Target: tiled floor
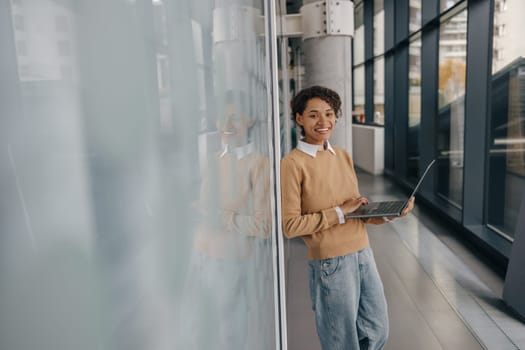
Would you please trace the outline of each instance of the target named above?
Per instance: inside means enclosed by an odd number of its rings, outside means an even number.
[[[368,225],[371,244],[382,277],[389,306],[390,336],[386,349],[421,350],[443,349],[458,350],[481,349],[525,349],[525,325],[512,317],[500,298],[503,282],[502,277],[480,260],[476,259],[475,252],[461,245],[446,228],[435,222],[423,211],[416,209],[410,216],[380,226]],[[316,350],[320,348],[316,334],[308,293],[306,249],[301,240],[286,241],[287,275],[288,349],[293,350]],[[388,180],[359,173],[361,193],[374,200],[395,199],[404,197]]]

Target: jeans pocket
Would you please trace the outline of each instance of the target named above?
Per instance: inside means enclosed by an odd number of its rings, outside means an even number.
[[[359,268],[362,274],[368,274],[369,270],[374,269],[375,269],[375,262],[373,252],[371,248],[370,247],[366,247],[366,248],[359,252]]]
[[[321,270],[324,276],[330,276],[334,274],[337,270],[339,266],[340,262],[340,261],[339,257],[334,257],[336,258],[322,259],[320,263]]]

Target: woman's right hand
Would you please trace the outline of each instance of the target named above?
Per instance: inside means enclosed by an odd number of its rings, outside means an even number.
[[[363,205],[369,204],[368,203],[368,199],[364,197],[359,197],[357,198],[348,200],[343,203],[340,207],[343,213],[346,214],[353,213]]]

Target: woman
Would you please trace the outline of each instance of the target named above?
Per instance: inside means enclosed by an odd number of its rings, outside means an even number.
[[[303,141],[281,161],[281,182],[283,231],[288,238],[302,237],[309,251],[310,291],[319,339],[324,350],[347,349],[382,349],[388,337],[388,320],[387,307],[382,284],[368,240],[365,223],[381,224],[394,218],[378,218],[345,220],[345,214],[353,212],[369,201],[359,194],[357,179],[352,160],[346,151],[330,144],[329,139],[340,113],[341,99],[336,92],[324,87],[314,86],[299,92],[291,102],[292,112],[297,125],[302,129]],[[413,197],[401,216],[406,216],[414,206]]]
[[[195,204],[195,217],[198,221],[193,239],[193,248],[188,276],[184,289],[184,299],[179,314],[178,336],[180,349],[203,350],[207,349],[227,350],[261,349],[268,341],[261,337],[269,332],[263,321],[255,316],[265,312],[258,303],[269,295],[262,287],[262,282],[255,276],[265,270],[259,265],[268,266],[265,255],[258,252],[265,246],[270,233],[269,177],[268,158],[259,153],[251,138],[256,126],[256,119],[249,113],[246,95],[239,91],[227,91],[217,119],[217,132],[221,139],[222,150],[206,159],[199,199]]]

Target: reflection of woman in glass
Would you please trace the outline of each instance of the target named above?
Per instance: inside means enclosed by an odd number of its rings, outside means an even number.
[[[352,160],[345,150],[332,146],[328,140],[335,127],[342,101],[337,93],[324,87],[315,86],[301,91],[291,101],[295,122],[301,127],[304,138],[293,151],[282,160],[281,169],[282,209],[283,231],[288,238],[301,237],[307,245],[309,254],[310,290],[319,338],[324,350],[343,349],[381,349],[385,344],[388,334],[388,322],[387,307],[382,284],[368,240],[365,223],[379,224],[392,219],[388,218],[359,219],[345,220],[345,214],[353,212],[369,201],[359,194],[357,179]],[[414,199],[412,197],[403,215],[407,215],[413,208]]]
[[[254,117],[249,116],[246,105],[247,101],[240,93],[231,91],[226,94],[226,102],[221,111],[217,124],[222,143],[222,150],[209,159],[203,178],[200,197],[197,206],[199,223],[195,237],[190,280],[186,286],[186,296],[185,303],[187,322],[193,325],[187,329],[193,338],[190,343],[185,343],[188,349],[234,349],[244,350],[248,341],[248,330],[254,322],[249,311],[253,303],[252,299],[257,292],[249,272],[255,266],[254,261],[259,240],[268,237],[268,220],[269,210],[268,187],[269,183],[267,159],[256,152],[254,144],[249,141],[249,134],[255,123]],[[203,334],[195,334],[196,329]]]

